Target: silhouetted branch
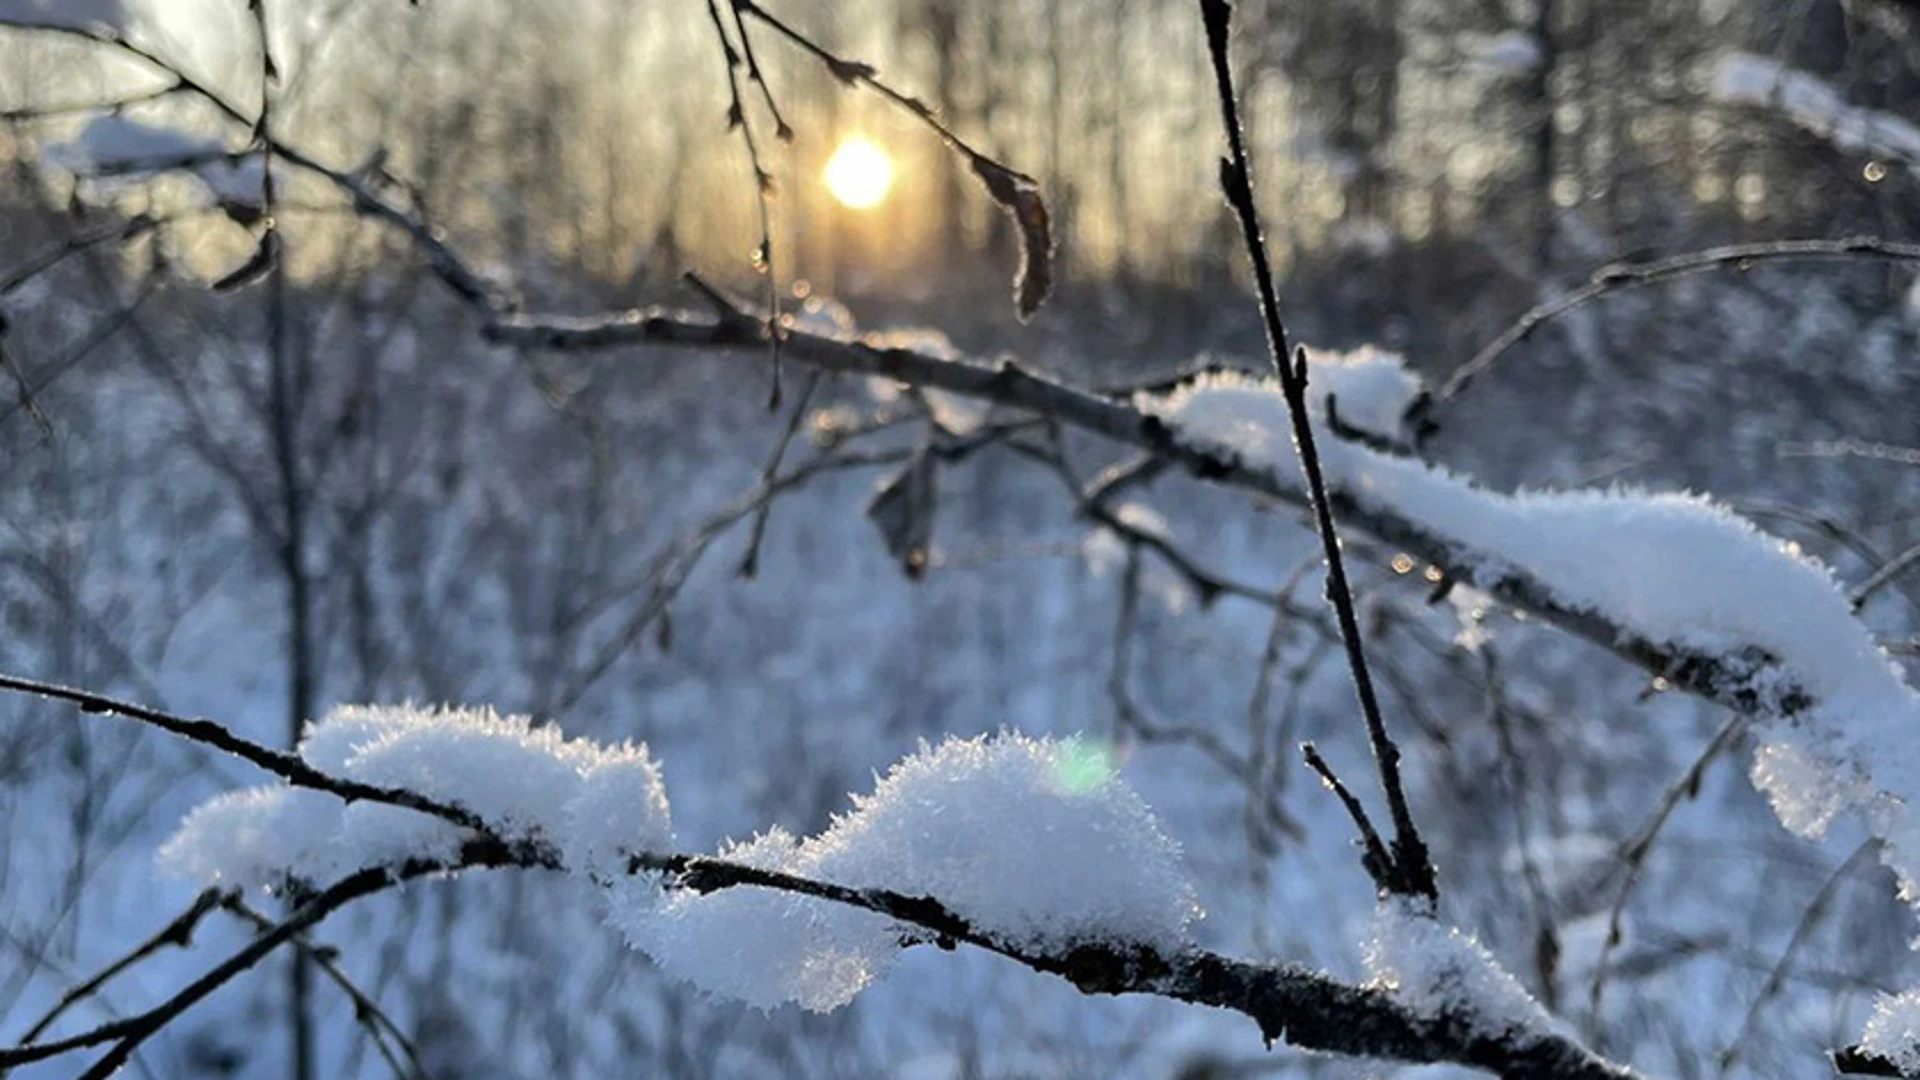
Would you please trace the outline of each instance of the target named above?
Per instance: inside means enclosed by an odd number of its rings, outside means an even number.
[[[1706,769],[1734,740],[1750,719],[1745,713],[1737,713],[1723,724],[1687,769],[1665,789],[1656,808],[1643,825],[1621,848],[1617,861],[1622,880],[1609,911],[1607,928],[1588,988],[1588,1036],[1598,1047],[1602,1029],[1600,1021],[1605,989],[1611,970],[1611,956],[1622,940],[1622,920],[1626,904],[1636,887],[1653,845],[1680,802],[1698,791]]]
[[[91,976],[66,990],[48,1011],[35,1021],[15,1044],[22,1047],[32,1044],[72,1007],[97,993],[105,984],[148,957],[168,947],[188,947],[194,931],[202,920],[223,902],[223,890],[211,888],[201,892],[186,909],[147,939]]]
[[[1746,1013],[1739,1031],[1717,1058],[1718,1076],[1727,1078],[1755,1030],[1763,1009],[1783,988],[1791,965],[1832,903],[1841,885],[1859,869],[1870,864],[1870,859],[1879,850],[1880,840],[1869,839],[1858,846],[1852,854],[1838,866],[1809,902],[1780,956]]]
[[[1448,376],[1433,397],[1437,405],[1451,400],[1541,326],[1611,293],[1649,286],[1700,273],[1724,269],[1744,270],[1759,263],[1814,260],[1859,259],[1901,262],[1920,262],[1920,245],[1867,236],[1835,240],[1790,240],[1728,245],[1647,262],[1612,263],[1597,269],[1585,285],[1525,312],[1519,319]]]
[[[1386,731],[1368,666],[1323,470],[1317,452],[1306,392],[1308,366],[1304,350],[1294,356],[1279,311],[1275,284],[1259,221],[1229,53],[1232,8],[1228,0],[1199,0],[1230,153],[1220,165],[1220,183],[1227,201],[1236,215],[1252,267],[1273,369],[1285,397],[1309,504],[1322,545],[1327,571],[1326,596],[1336,613],[1365,727],[1394,825],[1390,876],[1375,878],[1384,891],[1433,901],[1438,895],[1437,875],[1406,800],[1399,768],[1400,750]]]
[[[729,37],[717,0],[707,0],[707,9],[715,36],[722,50],[730,103],[726,116],[728,129],[740,131],[753,179],[760,232],[759,240],[751,261],[755,272],[764,278],[766,310],[765,330],[770,352],[771,382],[768,403],[769,410],[777,409],[781,401],[781,335],[778,275],[775,268],[769,203],[774,184],[772,175],[763,164],[757,140],[740,91],[739,76],[742,59]],[[755,63],[750,76],[760,84],[784,139],[791,139],[791,132],[780,115]],[[751,44],[746,38],[746,28],[736,4],[732,9],[736,28],[742,39],[741,48],[751,54]]]
[[[312,942],[305,935],[297,935],[290,939],[295,948],[333,983],[351,1002],[356,1020],[366,1030],[378,1053],[396,1075],[404,1080],[428,1080],[429,1075],[413,1042],[372,997],[347,975],[335,958],[335,950]],[[220,898],[220,906],[251,924],[260,932],[272,932],[277,924],[272,918],[254,908],[235,894]]]
[[[1398,893],[1392,857],[1361,803],[1330,768],[1311,741],[1300,745],[1301,754],[1307,764],[1320,778],[1324,786],[1338,798],[1355,826],[1363,852],[1362,865],[1381,894]]]
[[[307,764],[298,754],[276,750],[241,737],[212,719],[190,718],[83,690],[0,673],[0,689],[74,703],[82,713],[120,716],[152,726],[182,738],[236,756],[297,786],[333,793],[348,801],[378,802],[426,813],[488,836],[492,833],[482,818],[463,808],[398,788],[380,786],[328,775]]]
[[[450,862],[416,861],[362,870],[310,896],[287,917],[153,1008],[60,1040],[0,1049],[0,1070],[111,1043],[113,1047],[83,1074],[85,1080],[108,1077],[123,1066],[140,1045],[210,994],[253,967],[279,947],[347,904],[413,878],[483,867],[558,866],[534,849],[487,837],[467,841],[458,859]],[[343,789],[353,782],[336,781]]]
[[[1013,219],[1021,238],[1022,262],[1014,280],[1016,311],[1022,321],[1032,316],[1045,301],[1053,286],[1051,220],[1035,179],[980,151],[950,128],[930,105],[885,83],[871,64],[839,57],[753,0],[730,0],[737,15],[752,16],[819,61],[844,85],[865,85],[937,133],[948,147],[962,156],[990,196]]]

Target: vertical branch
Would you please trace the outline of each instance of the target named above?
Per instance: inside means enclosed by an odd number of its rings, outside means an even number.
[[[262,234],[255,260],[266,277],[264,321],[269,370],[269,423],[280,496],[282,527],[279,537],[278,563],[288,594],[288,638],[285,659],[288,684],[286,738],[289,748],[298,744],[302,726],[314,710],[315,682],[311,573],[307,561],[308,494],[298,456],[298,400],[302,395],[296,383],[287,324],[287,285],[276,213],[276,190],[270,148],[272,104],[279,73],[273,58],[266,0],[249,0],[260,49],[260,107],[253,131],[253,142],[260,147]],[[289,1014],[293,1080],[316,1080],[316,1067],[312,1007],[312,974],[306,954],[295,952],[289,970]]]
[[[772,378],[768,401],[769,411],[779,408],[782,400],[782,373],[780,312],[778,278],[775,268],[771,228],[770,198],[773,192],[773,178],[764,166],[751,122],[748,118],[740,88],[741,53],[735,49],[719,7],[719,0],[707,0],[707,8],[717,41],[722,49],[730,98],[727,119],[727,128],[741,132],[754,181],[760,233],[759,241],[752,258],[754,270],[765,278],[766,321],[765,328],[769,343]],[[767,99],[783,139],[791,137],[791,132],[773,105],[770,92]],[[742,37],[742,48],[751,51],[736,4],[732,9]],[[759,74],[756,62],[751,65],[749,77],[757,81],[766,93],[766,84]]]
[[[732,0],[729,5],[740,44],[740,51],[744,58],[748,79],[759,88],[761,97],[776,126],[776,138],[783,143],[792,142],[795,133],[780,111],[757,60],[755,49],[738,0]]]
[[[1292,430],[1327,567],[1326,595],[1335,610],[1370,744],[1379,771],[1394,828],[1389,892],[1430,901],[1437,898],[1437,881],[1429,853],[1412,820],[1401,781],[1398,748],[1386,731],[1369,669],[1313,433],[1306,396],[1307,366],[1304,349],[1293,357],[1278,306],[1276,290],[1252,192],[1249,160],[1227,51],[1232,12],[1229,0],[1199,0],[1230,152],[1220,163],[1220,180],[1226,199],[1237,216],[1253,271],[1272,362],[1288,407]]]

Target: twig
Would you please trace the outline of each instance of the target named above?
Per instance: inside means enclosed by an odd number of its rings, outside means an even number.
[[[242,737],[212,720],[188,718],[87,691],[0,673],[0,689],[71,702],[84,713],[120,716],[153,726],[171,734],[231,754],[300,787],[329,792],[345,800],[377,802],[426,813],[491,837],[491,829],[482,818],[466,809],[399,788],[379,786],[330,775],[313,768],[294,753],[275,750]]]
[[[1874,594],[1920,564],[1920,545],[1915,545],[1888,560],[1854,590],[1850,598],[1851,605],[1857,613]]]
[[[258,131],[258,115],[251,115],[162,55],[110,27],[36,24],[30,29],[113,48],[175,81],[178,90],[205,101],[231,122],[248,130],[273,154],[296,167],[319,176],[346,194],[357,212],[389,224],[405,234],[426,259],[430,269],[460,298],[489,314],[511,311],[518,307],[518,298],[478,274],[449,246],[440,230],[403,208],[386,200],[362,178],[324,164],[268,132]]]
[[[1363,851],[1362,864],[1380,892],[1386,894],[1397,892],[1393,860],[1361,803],[1344,784],[1320,755],[1312,742],[1303,742],[1299,748],[1306,763],[1320,778],[1324,786],[1336,795],[1355,825]]]
[[[753,177],[761,238],[751,261],[755,272],[764,278],[767,315],[765,326],[769,347],[772,378],[768,402],[769,411],[777,409],[782,400],[781,373],[781,336],[778,276],[774,262],[769,201],[773,190],[773,178],[763,164],[751,121],[747,115],[739,85],[739,71],[743,61],[729,38],[717,0],[707,0],[707,9],[714,32],[723,53],[730,103],[726,116],[728,129],[740,131]],[[735,23],[743,39],[742,48],[750,50],[750,44],[745,41],[745,27],[736,4],[733,8]],[[790,138],[791,134],[775,108],[774,115],[785,138]],[[756,63],[751,77],[760,80]],[[767,103],[772,106],[770,92]]]
[[[112,1076],[143,1042],[204,998],[254,966],[279,947],[346,904],[385,889],[401,881],[468,868],[543,865],[524,845],[508,845],[496,839],[469,840],[456,861],[414,861],[395,866],[369,868],[347,877],[307,899],[292,914],[152,1009],[57,1041],[0,1049],[0,1069],[59,1056],[111,1042],[114,1047],[84,1074],[84,1080]]]
[[[45,106],[30,106],[0,111],[0,123],[46,120],[75,114],[104,112],[117,113],[126,108],[155,101],[182,91],[183,87],[177,78],[153,89],[106,101],[97,100]]]
[[[1336,612],[1365,726],[1394,826],[1392,874],[1383,887],[1387,892],[1434,901],[1438,894],[1437,878],[1427,849],[1415,825],[1404,793],[1399,766],[1400,750],[1387,733],[1370,674],[1314,434],[1306,395],[1307,365],[1304,350],[1292,359],[1253,194],[1249,158],[1240,119],[1229,54],[1231,11],[1229,0],[1199,0],[1229,149],[1220,166],[1220,185],[1240,224],[1242,236],[1253,270],[1272,363],[1286,402],[1308,496],[1328,569],[1326,596]]]
[[[1866,236],[1834,240],[1787,240],[1722,246],[1648,262],[1608,264],[1595,271],[1588,283],[1558,298],[1532,308],[1450,375],[1434,396],[1436,406],[1450,401],[1538,328],[1608,294],[1653,285],[1695,274],[1729,268],[1743,270],[1761,262],[1845,259],[1858,258],[1902,262],[1920,262],[1920,245]]]
[[[1790,966],[1830,906],[1840,887],[1850,876],[1867,863],[1879,846],[1878,839],[1869,839],[1858,846],[1852,854],[1838,866],[1812,898],[1765,982],[1748,1009],[1739,1031],[1717,1058],[1718,1077],[1728,1076],[1756,1027],[1763,1008],[1783,988]]]
[[[1516,847],[1520,857],[1523,878],[1533,910],[1535,925],[1535,957],[1543,1005],[1551,1012],[1557,1009],[1557,987],[1555,978],[1559,949],[1551,898],[1535,856],[1526,802],[1526,785],[1521,756],[1513,736],[1512,725],[1501,684],[1497,656],[1491,645],[1482,645],[1479,651],[1484,675],[1489,721],[1495,732],[1503,767],[1502,771],[1514,824]]]
[[[1746,713],[1737,713],[1725,722],[1686,770],[1666,788],[1653,814],[1623,846],[1619,857],[1624,876],[1609,912],[1607,932],[1596,960],[1588,994],[1588,1037],[1599,1046],[1601,1038],[1601,1010],[1613,952],[1620,943],[1624,909],[1639,880],[1652,845],[1681,801],[1697,791],[1708,766],[1735,738],[1751,718]]]
[[[1648,638],[1594,611],[1569,607],[1527,569],[1486,557],[1424,523],[1336,492],[1330,497],[1332,511],[1348,525],[1458,581],[1469,582],[1506,607],[1526,613],[1592,643],[1698,697],[1744,712],[1770,711],[1791,719],[1819,704],[1798,675],[1756,645],[1734,645],[1712,652]],[[787,340],[789,358],[834,372],[878,376],[917,387],[941,389],[1041,416],[1155,454],[1203,479],[1301,507],[1307,495],[1268,470],[1248,465],[1233,454],[1183,440],[1161,420],[1131,405],[1079,390],[1006,359],[990,365],[792,330]],[[516,346],[587,352],[652,344],[685,349],[756,350],[763,345],[757,323],[744,313],[709,322],[667,309],[646,309],[581,318],[501,316],[482,328],[487,339]]]
[[[731,0],[736,16],[752,16],[819,61],[843,84],[867,86],[935,132],[951,150],[961,155],[992,199],[1015,220],[1022,243],[1022,260],[1014,281],[1017,313],[1023,320],[1032,316],[1045,301],[1053,286],[1051,221],[1036,180],[974,147],[950,128],[930,105],[885,83],[871,64],[839,57],[752,0]]]
[[[0,277],[0,298],[4,298],[28,281],[70,257],[102,244],[130,241],[165,224],[162,218],[146,214],[137,214],[122,221],[117,221],[89,232],[71,236],[62,241],[52,244],[24,260],[20,265]]]
[[[733,15],[735,29],[740,42],[740,49],[745,61],[748,79],[760,89],[763,102],[776,126],[776,138],[783,143],[793,141],[794,131],[782,114],[758,63],[750,32],[743,17],[740,3],[730,2],[730,9]]]
[[[0,422],[15,411],[25,411],[43,438],[49,440],[53,439],[53,426],[35,400],[35,391],[28,378],[6,345],[5,335],[8,328],[4,315],[0,315],[0,367],[16,384],[16,403],[5,413],[0,415]]]
[[[334,958],[334,950],[311,942],[302,934],[291,939],[294,946],[341,990],[353,1005],[356,1020],[365,1027],[379,1054],[398,1077],[425,1080],[429,1075],[413,1042],[372,997],[349,977]],[[239,895],[229,895],[221,899],[221,906],[250,923],[259,931],[271,932],[276,925],[275,920],[249,905]]]
[[[815,368],[810,370],[801,392],[761,472],[760,481],[762,487],[772,484],[793,438],[806,418],[816,391],[823,377],[822,369]],[[747,546],[737,570],[739,576],[750,579],[756,577],[759,555],[772,506],[772,500],[767,500],[755,511]]]
[[[211,888],[204,891],[181,913],[147,939],[91,976],[65,991],[52,1007],[31,1025],[18,1041],[19,1046],[31,1045],[70,1008],[98,992],[106,983],[143,960],[167,947],[185,947],[190,944],[193,932],[206,915],[220,905],[223,899],[222,890]]]

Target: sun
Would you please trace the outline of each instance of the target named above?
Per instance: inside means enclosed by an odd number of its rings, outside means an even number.
[[[852,209],[870,209],[880,204],[890,191],[894,177],[894,165],[891,156],[877,144],[863,136],[852,136],[842,140],[828,161],[823,172],[823,179],[831,195],[842,204]]]

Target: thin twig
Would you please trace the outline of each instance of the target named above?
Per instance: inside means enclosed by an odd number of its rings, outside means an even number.
[[[314,943],[302,935],[296,935],[291,941],[352,1003],[356,1020],[365,1027],[379,1054],[398,1077],[424,1080],[430,1076],[413,1042],[372,997],[349,977],[334,958],[335,950]],[[236,894],[223,897],[220,905],[253,925],[257,931],[271,932],[277,924],[272,918],[254,908]]]
[[[1765,1005],[1784,987],[1791,964],[1829,908],[1841,885],[1870,860],[1881,842],[1871,838],[1858,846],[1852,854],[1838,866],[1812,898],[1765,982],[1748,1009],[1738,1033],[1717,1058],[1718,1076],[1723,1078],[1729,1075],[1755,1029]]]
[[[1299,749],[1306,763],[1319,777],[1325,787],[1336,795],[1354,823],[1363,851],[1362,864],[1382,894],[1396,892],[1392,858],[1361,803],[1338,777],[1310,741],[1301,743]]]
[[[807,416],[816,392],[824,374],[820,368],[812,368],[809,372],[800,394],[761,472],[760,482],[764,487],[772,484],[782,464],[786,453],[795,435]],[[757,574],[759,556],[772,506],[772,500],[765,500],[755,512],[746,549],[737,570],[739,576],[752,580]]]
[[[1313,429],[1306,395],[1307,365],[1304,350],[1292,358],[1253,194],[1249,157],[1239,116],[1229,54],[1231,6],[1228,0],[1199,0],[1230,152],[1220,165],[1220,182],[1226,198],[1237,217],[1254,276],[1272,364],[1288,406],[1293,435],[1328,572],[1326,594],[1337,615],[1361,711],[1394,826],[1391,892],[1432,901],[1438,897],[1438,882],[1429,854],[1415,824],[1404,793],[1399,766],[1400,750],[1387,733],[1368,666]]]
[[[111,1042],[114,1046],[84,1074],[83,1080],[103,1080],[122,1067],[141,1044],[211,993],[253,967],[279,947],[346,904],[385,889],[398,882],[468,868],[542,865],[524,845],[508,845],[495,839],[469,840],[457,861],[417,861],[362,870],[311,896],[286,918],[161,1003],[148,1010],[57,1041],[0,1049],[0,1069],[55,1057]]]
[[[775,269],[769,200],[774,186],[772,175],[764,167],[751,120],[747,114],[739,85],[741,56],[730,39],[717,0],[707,0],[707,9],[714,32],[722,51],[730,100],[726,116],[728,130],[740,131],[753,177],[760,230],[759,242],[751,261],[755,272],[764,278],[767,313],[765,328],[770,350],[771,382],[768,403],[769,411],[777,409],[782,401],[781,370],[781,335],[778,276]],[[736,24],[744,40],[745,28],[736,5],[733,10]],[[786,131],[783,119],[779,124]]]
[[[76,114],[91,113],[117,113],[126,108],[159,100],[182,91],[183,87],[177,78],[152,89],[109,100],[96,100],[41,106],[30,106],[0,111],[0,123],[47,120]]]
[[[730,9],[733,15],[735,29],[739,39],[741,53],[744,58],[749,81],[758,86],[764,104],[776,126],[776,138],[783,143],[792,142],[795,133],[782,114],[760,67],[750,31],[745,22],[740,3],[730,2]]]
[[[98,992],[105,984],[143,960],[168,947],[187,947],[190,943],[193,932],[206,915],[220,905],[223,899],[223,890],[211,888],[201,892],[187,908],[148,938],[91,976],[66,990],[48,1011],[35,1021],[19,1039],[17,1045],[25,1046],[33,1043],[73,1006]]]
[[[1638,883],[1653,844],[1682,800],[1698,790],[1708,765],[1730,745],[1751,719],[1746,713],[1736,713],[1725,722],[1686,770],[1665,789],[1656,808],[1649,818],[1621,848],[1619,859],[1624,877],[1609,912],[1607,931],[1596,960],[1588,994],[1588,1038],[1598,1046],[1602,1040],[1601,1012],[1613,952],[1621,942],[1623,914],[1627,903]]]
[[[1886,561],[1855,589],[1850,598],[1850,603],[1856,612],[1862,609],[1875,593],[1920,564],[1920,543]]]
[[[1724,269],[1746,269],[1757,263],[1812,260],[1863,259],[1902,262],[1920,262],[1920,245],[1860,236],[1836,240],[1787,240],[1727,245],[1648,262],[1607,264],[1594,272],[1587,284],[1528,311],[1449,376],[1433,397],[1436,405],[1450,401],[1540,327],[1610,293],[1649,286],[1705,272]]]
[[[871,64],[839,57],[753,0],[731,0],[736,16],[751,16],[819,61],[844,85],[865,85],[935,132],[951,150],[961,155],[989,195],[1015,221],[1021,241],[1022,259],[1014,280],[1017,313],[1023,321],[1032,316],[1045,301],[1053,286],[1052,256],[1053,246],[1050,215],[1034,178],[979,150],[951,129],[928,104],[885,83]]]
[[[186,717],[62,685],[0,674],[0,689],[71,702],[84,713],[120,716],[153,726],[171,734],[231,754],[300,787],[329,792],[345,800],[377,802],[426,813],[488,836],[492,831],[483,819],[466,809],[399,788],[381,786],[329,775],[313,768],[297,755],[252,742],[210,719]]]

